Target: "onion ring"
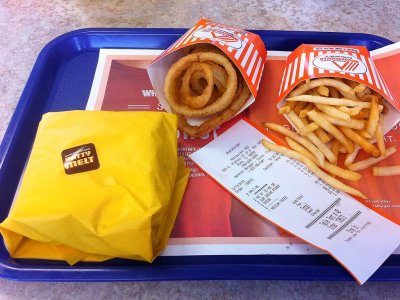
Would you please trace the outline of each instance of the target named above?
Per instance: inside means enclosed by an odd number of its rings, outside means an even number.
[[[218,90],[222,92],[225,92],[227,83],[227,73],[224,68],[219,65],[215,64],[210,64],[211,66],[214,78],[214,83]]]
[[[230,105],[232,100],[235,95],[237,88],[237,76],[236,71],[231,62],[222,55],[210,52],[204,53],[194,53],[183,57],[173,64],[169,70],[165,79],[164,89],[164,93],[169,104],[172,110],[179,114],[189,117],[206,116],[214,114],[224,110]],[[193,62],[213,62],[223,67],[228,75],[227,80],[226,89],[222,96],[217,99],[211,104],[201,108],[195,109],[182,103],[180,95],[180,88],[182,84],[179,79],[182,75],[190,66]]]
[[[220,97],[224,91],[225,92],[226,88],[227,78],[227,74],[224,69],[224,68],[219,65],[211,63],[207,64],[212,68],[212,71],[214,79],[214,84],[217,89],[220,93]],[[196,71],[191,74],[190,83],[191,88],[197,95],[201,95],[207,84],[206,78],[204,73],[200,71]]]
[[[238,86],[238,90],[233,101],[230,106],[221,112],[217,113],[215,116],[198,126],[193,126],[188,124],[184,115],[178,114],[178,125],[179,129],[185,132],[192,137],[199,137],[212,131],[216,127],[235,116],[238,111],[243,107],[247,100],[250,95],[250,91],[243,79],[241,79]]]
[[[208,104],[211,98],[214,87],[214,78],[213,74],[212,69],[208,64],[204,63],[193,63],[187,70],[182,79],[182,86],[181,90],[182,102],[187,105],[193,108],[201,108]],[[200,72],[204,75],[207,85],[200,95],[194,95],[192,90],[190,88],[190,80],[194,72]]]
[[[204,73],[200,72],[201,71],[197,71],[193,73],[190,79],[190,86],[193,91],[198,95],[202,94],[207,84],[207,83],[205,79]],[[214,79],[214,84],[215,82],[215,77]]]
[[[216,46],[211,44],[198,44],[189,50],[189,53],[197,53],[210,52],[220,54],[226,57],[225,53]]]

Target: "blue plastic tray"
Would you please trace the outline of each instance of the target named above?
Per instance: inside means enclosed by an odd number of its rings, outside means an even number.
[[[0,220],[4,219],[7,215],[31,147],[41,115],[47,112],[74,109],[84,109],[88,98],[98,58],[99,48],[122,48],[165,49],[186,31],[183,29],[84,29],[65,34],[57,38],[44,47],[37,59],[0,147]],[[117,259],[101,263],[80,263],[72,267],[62,262],[39,260],[15,260],[9,257],[4,245],[0,242],[0,277],[18,280],[47,281],[116,281],[139,280],[184,280],[207,279],[262,279],[295,280],[352,280],[351,276],[328,255],[296,256],[259,255],[255,256],[206,256],[184,257],[160,257],[153,264]],[[393,42],[377,36],[361,34],[308,32],[256,31],[264,41],[268,50],[292,50],[302,43],[363,45],[372,50]],[[400,257],[396,255],[389,258],[370,280],[400,280]]]

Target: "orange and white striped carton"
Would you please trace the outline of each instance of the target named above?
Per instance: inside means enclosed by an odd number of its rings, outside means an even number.
[[[161,104],[167,111],[171,111],[165,97],[163,88],[166,75],[171,65],[184,55],[184,48],[198,44],[206,43],[214,45],[223,51],[232,61],[241,73],[252,94],[241,111],[245,109],[253,103],[257,94],[267,55],[267,51],[263,42],[260,37],[256,34],[209,20],[205,19],[201,19],[195,26],[190,29],[166,50],[147,68],[151,83]],[[191,124],[195,125],[203,121],[194,118],[188,120]]]
[[[382,61],[375,65],[374,52],[370,53],[366,47],[362,46],[332,45],[323,45],[303,44],[297,48],[288,56],[278,95],[278,102],[277,107],[280,108],[286,103],[285,99],[292,90],[301,82],[310,79],[328,77],[334,77],[352,80],[363,84],[379,93],[386,99],[389,110],[385,117],[384,131],[387,132],[400,121],[400,91],[397,86],[396,82],[400,76],[397,70],[400,66],[400,51],[395,51],[394,49],[400,50],[400,43],[397,43],[395,47],[391,46],[388,50],[381,48],[381,51],[377,50],[380,58],[384,57],[393,59],[397,62],[389,70],[386,64]]]

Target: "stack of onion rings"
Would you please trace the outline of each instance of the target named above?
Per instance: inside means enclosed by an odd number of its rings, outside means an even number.
[[[179,128],[192,137],[199,137],[211,131],[217,126],[230,119],[243,107],[250,94],[250,92],[242,76],[221,50],[211,45],[200,45],[200,47],[196,48],[173,64],[167,74],[164,85],[164,93],[172,111],[178,115],[179,124]],[[187,117],[208,117],[208,119],[198,126],[193,126],[187,123]]]

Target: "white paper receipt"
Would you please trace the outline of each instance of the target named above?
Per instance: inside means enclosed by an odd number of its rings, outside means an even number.
[[[201,168],[252,210],[286,230],[319,248],[328,252],[351,273],[360,284],[364,283],[382,264],[400,244],[400,226],[385,218],[357,201],[348,195],[335,189],[317,177],[300,162],[268,150],[260,144],[262,139],[270,140],[263,134],[244,120],[240,120],[237,124],[213,141],[190,156]]]

